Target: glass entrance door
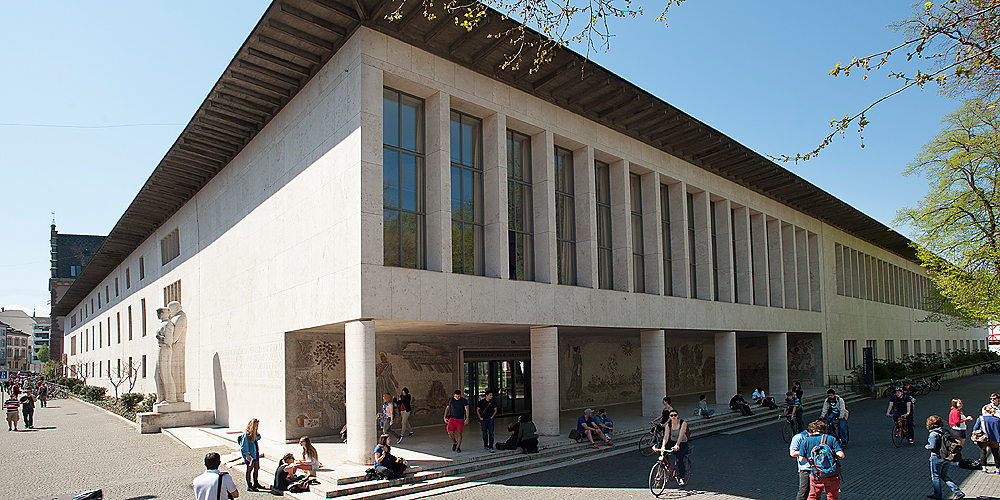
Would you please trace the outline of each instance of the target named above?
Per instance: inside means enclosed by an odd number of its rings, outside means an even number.
[[[465,391],[469,398],[472,412],[474,414],[474,405],[483,398],[487,389],[492,389],[499,408],[499,416],[521,414],[530,411],[530,353],[526,351],[502,352],[474,352],[466,351],[464,357],[464,369]]]

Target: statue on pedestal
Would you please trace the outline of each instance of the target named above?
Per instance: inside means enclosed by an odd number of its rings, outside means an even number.
[[[186,315],[181,309],[180,302],[172,301],[165,307],[157,308],[156,313],[161,322],[156,334],[158,349],[154,375],[156,386],[158,403],[172,403],[183,402],[183,396],[186,391],[184,362],[185,355],[187,323]]]

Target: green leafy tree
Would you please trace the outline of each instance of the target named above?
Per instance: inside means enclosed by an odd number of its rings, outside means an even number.
[[[48,346],[42,346],[38,351],[36,355],[37,360],[43,363],[49,363],[49,355],[50,351]]]
[[[922,266],[926,269],[944,300],[928,302],[938,315],[981,323],[1000,317],[1000,244],[997,233],[1000,214],[1000,194],[997,190],[1000,171],[1000,116],[996,102],[977,99],[966,102],[960,109],[946,117],[943,129],[928,143],[908,166],[903,175],[924,175],[930,183],[930,190],[916,206],[899,210],[894,223],[911,225],[915,232],[915,247]]]

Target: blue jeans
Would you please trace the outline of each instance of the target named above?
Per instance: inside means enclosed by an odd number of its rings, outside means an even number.
[[[845,441],[844,437],[846,433],[846,423],[845,419],[841,418],[835,418],[828,416],[826,420],[831,433],[836,433],[836,437],[841,444],[843,445]]]
[[[481,425],[484,447],[493,449],[494,445],[494,419],[490,419],[480,420],[480,425]]]
[[[958,495],[961,491],[957,484],[950,479],[947,474],[950,462],[939,458],[933,452],[930,456],[930,471],[932,484],[934,492],[933,495],[937,498],[942,498],[942,490],[941,485],[942,481],[952,490],[953,494]]]

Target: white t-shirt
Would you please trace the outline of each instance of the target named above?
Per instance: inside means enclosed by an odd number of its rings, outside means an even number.
[[[219,476],[220,472],[216,469],[210,469],[193,480],[193,487],[196,500],[219,500],[219,493],[217,488],[219,483]],[[223,478],[222,483],[227,492],[236,492],[237,488],[231,476],[227,473]],[[221,497],[226,500],[226,494]]]

